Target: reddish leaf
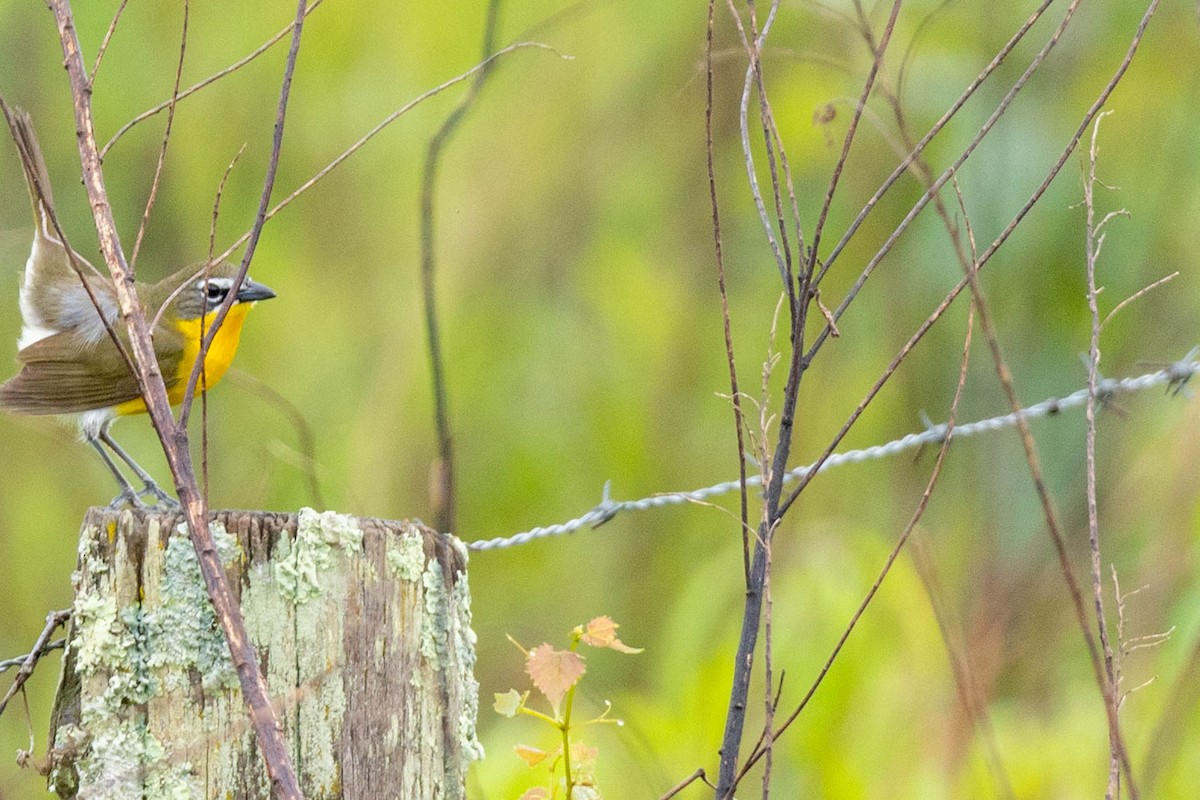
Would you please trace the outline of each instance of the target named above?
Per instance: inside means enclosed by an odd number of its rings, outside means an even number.
[[[524,745],[516,745],[514,749],[517,755],[531,767],[535,766],[541,762],[550,754],[546,751],[536,748]]]
[[[563,698],[569,689],[581,678],[585,671],[584,659],[578,654],[570,651],[555,650],[550,644],[543,644],[530,650],[526,663],[526,671],[539,691],[550,701],[556,713]]]
[[[625,653],[642,653],[642,648],[633,648],[626,645],[616,636],[616,629],[620,626],[606,615],[595,618],[588,623],[581,637],[582,641],[591,646],[599,648],[609,648]]]

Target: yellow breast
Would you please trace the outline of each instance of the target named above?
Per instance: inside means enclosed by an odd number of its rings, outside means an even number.
[[[204,360],[204,371],[197,385],[197,394],[216,385],[224,375],[231,363],[239,345],[241,332],[245,317],[254,303],[240,303],[233,306],[213,340]],[[178,320],[175,325],[184,338],[184,346],[175,376],[163,375],[168,380],[174,377],[174,382],[168,389],[168,397],[172,405],[182,402],[193,366],[199,354],[202,335],[210,329],[215,313],[209,313],[202,319]],[[138,398],[116,406],[114,410],[117,415],[145,413],[146,407],[142,399]]]

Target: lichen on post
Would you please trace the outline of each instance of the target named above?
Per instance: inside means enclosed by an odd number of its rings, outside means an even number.
[[[418,525],[302,509],[298,514],[226,511],[211,515],[215,544],[236,592],[294,759],[305,798],[462,798],[467,766],[483,753],[474,731],[478,702],[465,549],[458,540]],[[85,518],[80,541],[73,616],[52,723],[51,788],[65,798],[269,798],[269,785],[242,702],[238,681],[202,581],[183,517],[175,513],[93,508]]]

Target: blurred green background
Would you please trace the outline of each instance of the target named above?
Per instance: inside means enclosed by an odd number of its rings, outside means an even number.
[[[572,518],[598,503],[606,479],[619,499],[705,486],[737,475],[715,272],[704,154],[704,3],[528,0],[503,6],[498,43],[533,37],[574,58],[529,49],[505,57],[445,156],[438,195],[439,298],[461,488],[458,533],[470,541]],[[608,613],[643,654],[593,653],[582,690],[585,712],[610,699],[626,726],[589,731],[607,798],[654,798],[700,766],[714,777],[742,602],[738,524],[711,508],[682,507],[619,517],[600,529],[472,558],[485,759],[472,772],[472,798],[513,798],[539,780],[511,751],[516,742],[552,748],[554,739],[531,720],[504,720],[489,709],[492,693],[529,685],[507,633],[526,645],[562,641],[571,626]],[[428,469],[436,451],[420,295],[417,203],[425,144],[461,95],[461,86],[416,108],[267,226],[251,272],[280,295],[251,316],[236,367],[268,384],[298,409],[315,437],[315,473],[327,507],[370,516],[429,518]],[[956,444],[919,535],[954,635],[966,643],[1007,777],[1018,797],[1100,797],[1108,771],[1103,710],[1016,436],[1009,432]],[[1145,797],[1191,797],[1200,783],[1200,594],[1197,531],[1200,405],[1151,393],[1127,398],[1100,419],[1100,511],[1104,551],[1126,590],[1147,587],[1125,604],[1128,637],[1175,629],[1170,641],[1127,658],[1125,688],[1156,679],[1125,702],[1121,718]],[[776,797],[945,798],[1002,796],[958,695],[926,583],[904,554],[807,710],[777,744]],[[1101,130],[1102,209],[1128,208],[1133,219],[1113,222],[1100,267],[1103,310],[1175,269],[1182,276],[1130,306],[1104,331],[1104,372],[1126,376],[1183,356],[1196,341],[1200,54],[1193,4],[1173,0],[1161,8]],[[275,196],[291,191],[396,107],[477,62],[486,3],[481,0],[402,5],[329,2],[308,18]],[[786,672],[782,709],[802,696],[914,508],[933,462],[931,452],[836,470],[815,481],[777,534],[773,576],[775,668]],[[112,497],[111,479],[68,429],[52,421],[0,415],[0,658],[27,652],[49,610],[70,605],[77,528],[85,508]],[[266,161],[284,51],[282,47],[179,107],[163,182],[138,268],[149,279],[205,257],[214,191],[231,157],[248,143],[226,191],[217,242],[229,242],[250,226]],[[1063,395],[1084,385],[1087,338],[1080,158],[1074,158],[982,278],[1024,403]],[[1124,53],[1144,5],[1084,3],[1060,45],[959,177],[977,238],[989,243],[1029,196]],[[927,211],[880,267],[805,380],[793,463],[815,458],[896,351],[961,274],[939,221]],[[764,61],[809,232],[870,56],[846,18],[850,2],[783,4]],[[745,60],[725,5],[717,4],[716,149],[732,314],[743,388],[756,393],[779,281],[749,196],[736,125]],[[100,264],[80,176],[68,87],[52,17],[39,3],[0,0],[0,92],[33,113],[49,163],[62,221],[77,248]],[[1037,4],[915,1],[904,4],[884,78],[892,86],[906,51],[905,109],[921,136]],[[233,377],[209,399],[213,505],[291,510],[316,503],[290,416]],[[100,137],[170,94],[182,9],[133,3],[126,11],[94,87]],[[875,444],[920,428],[920,411],[944,420],[953,393],[967,309],[959,305],[920,346],[843,445]],[[291,19],[292,5],[193,3],[185,86],[252,51]],[[1077,411],[1033,427],[1081,580],[1087,577],[1083,415]],[[18,332],[17,291],[30,240],[29,213],[15,150],[3,136],[0,164],[0,364],[11,364]],[[826,241],[833,241],[898,160],[889,108],[873,99],[832,210]],[[106,181],[128,248],[151,182],[163,118],[128,134],[106,159]],[[959,153],[1061,18],[1060,1],[929,151],[938,172]],[[921,191],[907,176],[877,209],[821,288],[832,306]],[[13,762],[30,737],[19,702],[0,719],[0,797],[42,797],[42,779]],[[982,338],[977,337],[961,421],[1006,411]],[[49,657],[28,686],[36,748],[42,754],[59,656]],[[147,422],[121,423],[117,437],[165,480],[167,473]],[[75,8],[89,62],[117,4],[108,0]],[[878,31],[889,4],[870,12]],[[813,121],[832,102],[833,122]]]

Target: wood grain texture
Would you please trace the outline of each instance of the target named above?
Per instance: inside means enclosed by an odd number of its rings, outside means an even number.
[[[465,550],[458,541],[415,524],[302,510],[297,514],[228,511],[211,514],[212,530],[232,588],[237,595],[306,798],[462,798],[467,765],[483,755],[474,731],[478,703]],[[82,527],[70,643],[53,718],[51,788],[66,798],[269,798],[270,787],[241,698],[238,682],[179,514],[90,509]]]

